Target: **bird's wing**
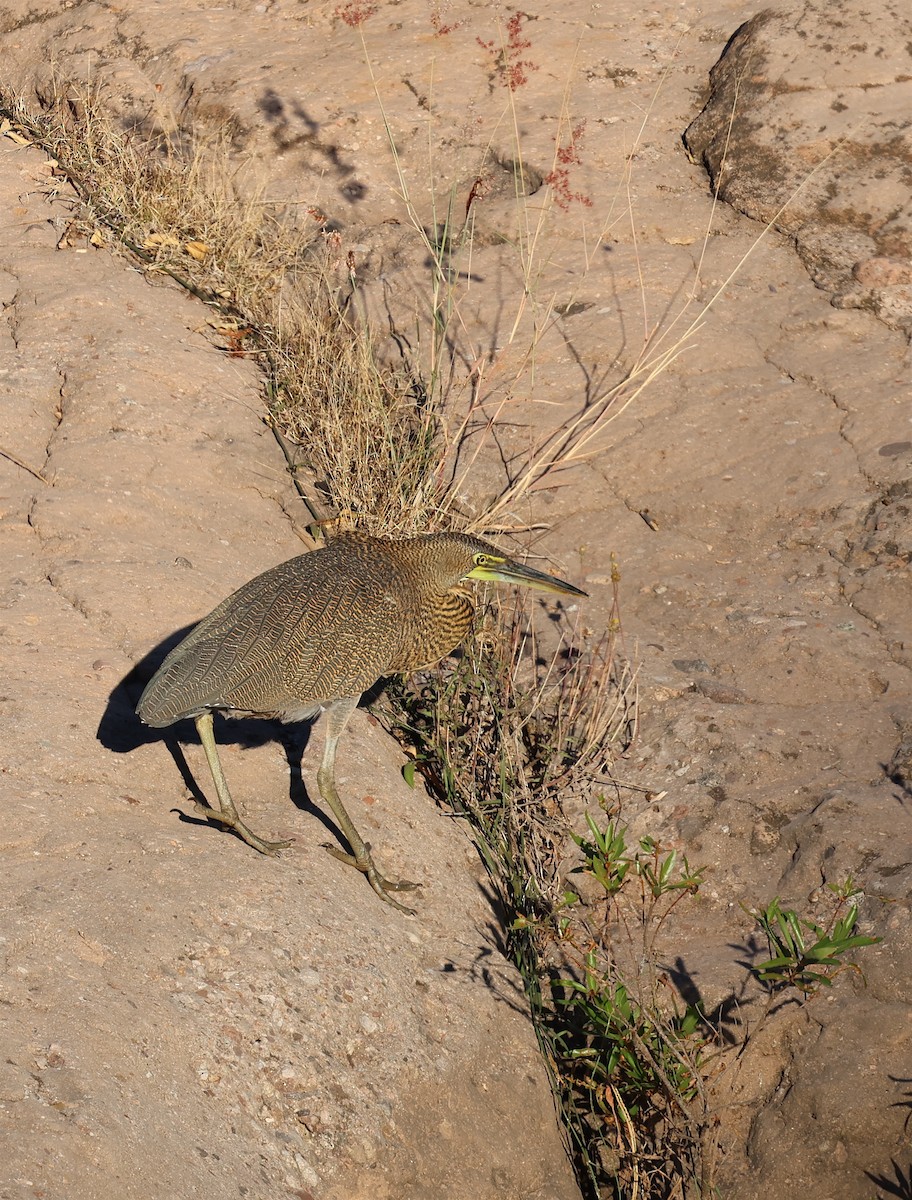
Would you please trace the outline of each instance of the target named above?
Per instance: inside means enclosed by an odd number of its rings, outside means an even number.
[[[401,621],[392,591],[376,575],[368,584],[327,549],[284,562],[243,585],[212,612],[166,658],[141,698],[137,711],[147,724],[161,726],[210,708],[228,708],[261,713],[298,710],[340,697],[359,695],[386,671],[397,650]]]
[[[330,596],[313,595],[300,615],[300,624],[287,640],[282,679],[287,692],[306,703],[359,695],[390,670],[390,664],[398,654],[403,626],[403,612],[393,589],[379,586],[376,576],[368,583],[357,577],[348,577],[341,588],[336,587]]]

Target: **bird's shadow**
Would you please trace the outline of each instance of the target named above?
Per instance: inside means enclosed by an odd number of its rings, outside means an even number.
[[[201,744],[193,719],[182,720],[162,729],[145,726],[136,713],[136,706],[145,687],[169,652],[182,641],[193,628],[192,624],[173,632],[140,660],[112,689],[96,733],[99,742],[112,753],[127,754],[146,744],[163,741],[172,758],[184,784],[197,804],[212,807],[190,768],[183,750],[185,744]],[[332,818],[312,801],[303,778],[302,763],[304,753],[310,740],[312,722],[302,722],[286,725],[274,719],[242,716],[225,717],[215,713],[215,732],[217,745],[239,745],[246,749],[258,747],[272,741],[279,741],[285,753],[290,773],[289,797],[297,809],[318,819],[334,839],[347,849],[347,842]],[[175,809],[181,822],[220,828],[203,815],[190,815]],[[214,787],[206,774],[208,785],[214,794]]]

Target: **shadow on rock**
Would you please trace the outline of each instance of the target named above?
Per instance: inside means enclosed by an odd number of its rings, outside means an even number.
[[[866,1171],[865,1175],[874,1183],[880,1193],[884,1196],[900,1198],[898,1200],[912,1200],[912,1166],[905,1168],[894,1159],[890,1159],[893,1170],[892,1178],[885,1173],[880,1175]]]
[[[96,733],[97,740],[112,753],[127,754],[146,744],[163,742],[175,764],[184,784],[197,804],[210,807],[190,768],[182,748],[184,744],[199,744],[199,737],[192,719],[185,719],[163,728],[149,727],[141,721],[135,710],[143,690],[170,651],[181,642],[194,627],[195,623],[177,630],[162,641],[131,669],[117,684],[111,692]],[[266,717],[226,716],[216,713],[215,733],[217,745],[237,745],[250,749],[277,740],[286,754],[290,776],[289,796],[296,809],[317,817],[332,836],[344,842],[340,832],[330,818],[310,800],[304,781],[302,759],[310,737],[312,723],[297,723],[287,726]],[[205,815],[191,816],[176,810],[183,822],[202,825],[210,823]]]
[[[494,919],[477,928],[483,943],[478,949],[470,963],[460,962],[449,956],[439,968],[442,974],[481,984],[489,990],[497,1003],[505,1004],[515,1012],[528,1019],[529,1004],[520,974],[503,964],[514,962],[507,939],[509,925],[507,909],[496,888],[479,882],[478,889],[491,908]]]
[[[735,1046],[743,1037],[741,1011],[752,1002],[745,995],[750,978],[748,973],[739,991],[733,990],[719,1001],[712,1010],[707,1010],[705,1001],[694,974],[681,956],[677,956],[673,965],[664,965],[663,969],[676,989],[684,1004],[697,1013],[704,1032],[713,1041]]]
[[[115,753],[128,753],[142,745],[162,739],[162,731],[145,726],[136,714],[135,709],[144,688],[169,652],[182,641],[194,627],[195,622],[176,631],[165,639],[133,667],[116,685],[110,695],[96,733],[97,740],[107,749]],[[185,726],[193,731],[190,741],[196,737],[192,722],[186,720],[169,728],[166,737],[180,735]]]

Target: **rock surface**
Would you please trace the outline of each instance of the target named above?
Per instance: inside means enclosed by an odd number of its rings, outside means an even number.
[[[641,737],[622,774],[667,795],[626,801],[625,819],[711,869],[696,912],[673,928],[667,963],[711,1004],[741,991],[751,922],[738,904],[782,903],[823,912],[826,887],[851,873],[863,889],[862,930],[885,938],[862,958],[868,987],[849,975],[805,1010],[786,1009],[763,1031],[737,1079],[719,1082],[721,1195],[748,1199],[761,1191],[829,1200],[895,1195],[908,1170],[904,1124],[909,1074],[909,787],[912,427],[907,339],[864,308],[833,308],[808,279],[790,240],[713,204],[702,169],[682,152],[680,138],[705,103],[704,81],[733,33],[757,13],[730,0],[685,23],[682,9],[568,4],[530,14],[522,26],[527,82],[507,96],[498,64],[499,31],[487,5],[380,4],[362,25],[377,94],[358,37],[330,4],[82,3],[35,18],[26,0],[11,0],[1,36],[7,77],[32,97],[91,68],[130,120],[220,122],[255,159],[268,194],[324,212],[354,256],[366,303],[402,314],[431,295],[431,278],[410,215],[429,225],[451,185],[463,205],[485,145],[497,152],[461,315],[486,383],[510,391],[507,451],[522,451],[558,412],[573,412],[636,360],[645,331],[670,343],[700,317],[688,347],[614,418],[589,459],[513,515],[550,524],[540,548],[593,594],[585,621],[597,629],[610,611],[609,551],[620,558],[625,631],[640,653]],[[39,157],[11,145],[4,151],[4,430],[0,447],[44,478],[2,458],[5,646],[4,833],[8,1002],[0,1097],[10,1196],[195,1195],[428,1196],[572,1195],[515,979],[497,953],[496,921],[461,833],[400,782],[397,753],[363,717],[346,752],[346,793],[377,800],[354,808],[386,860],[426,883],[419,922],[382,910],[359,879],[317,848],[324,835],[278,748],[257,725],[226,726],[226,768],[258,831],[301,839],[281,861],[263,862],[229,838],[176,816],[186,791],[161,741],[136,732],[119,679],[152,648],[258,570],[297,550],[295,502],[259,413],[254,370],[207,344],[203,309],[95,252],[54,251],[65,209],[45,207]],[[826,144],[862,119],[891,121],[898,40],[873,39],[868,17],[841,8],[827,52],[806,3],[797,17],[757,19],[764,63],[728,154],[739,206],[752,147],[790,122],[801,132],[824,104]],[[895,185],[892,141],[866,227],[846,233],[832,286],[900,288],[909,188]],[[822,210],[807,188],[791,210],[805,255],[851,185],[844,167]],[[798,77],[811,52],[842,61],[845,113]],[[536,237],[534,259],[520,256],[512,168],[519,137]],[[776,208],[813,163],[799,147],[765,197]],[[540,315],[533,397],[515,370]],[[480,460],[466,500],[494,485],[498,463]],[[880,241],[878,212],[895,212],[892,242]],[[403,176],[392,165],[384,121],[395,134]],[[858,134],[862,167],[879,152]]]
[[[817,286],[830,293],[837,308],[865,308],[908,334],[912,332],[912,78],[910,67],[912,16],[905,4],[877,0],[861,14],[856,5],[804,0],[762,11],[737,30],[710,75],[710,97],[703,111],[688,127],[685,138],[689,151],[706,165],[719,196],[740,211],[793,234],[800,255]]]

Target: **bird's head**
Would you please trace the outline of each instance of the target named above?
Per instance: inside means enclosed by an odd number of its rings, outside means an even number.
[[[483,540],[464,534],[430,535],[439,540],[438,545],[447,558],[451,558],[454,571],[458,573],[454,583],[469,579],[523,586],[551,592],[584,597],[587,593],[567,582],[521,563],[503,553]]]

